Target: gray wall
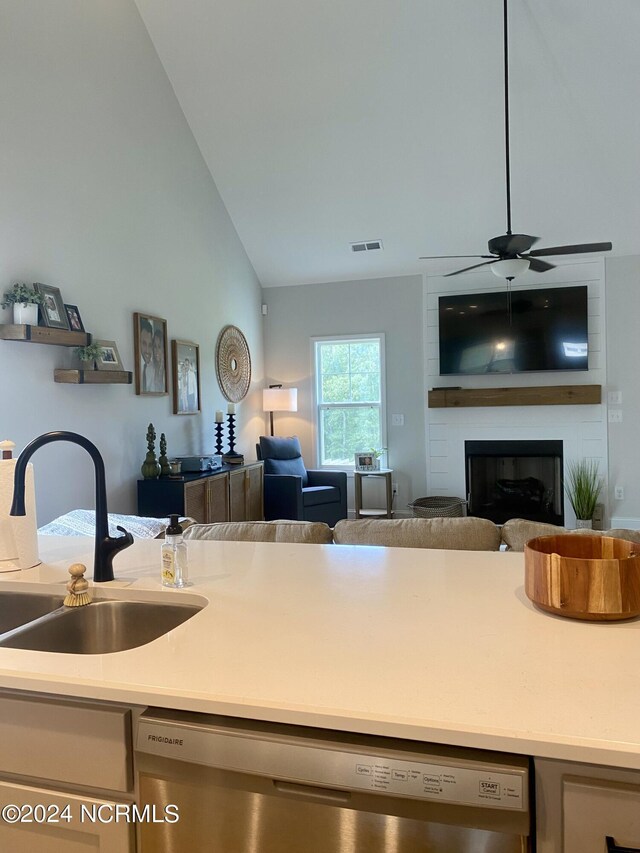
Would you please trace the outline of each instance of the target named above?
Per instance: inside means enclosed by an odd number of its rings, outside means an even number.
[[[606,300],[608,391],[622,391],[622,406],[609,405],[609,411],[615,408],[622,408],[623,423],[608,423],[609,469],[609,487],[608,504],[615,525],[640,527],[640,443],[638,437],[640,420],[640,256],[606,258]],[[614,491],[616,485],[624,486],[625,500],[615,500]]]
[[[132,386],[85,387],[53,384],[53,368],[69,364],[70,352],[62,348],[0,341],[1,408],[0,439],[11,438],[21,447],[42,432],[58,428],[80,432],[96,443],[106,459],[110,511],[130,512],[135,510],[135,485],[146,449],[145,434],[148,422],[167,435],[170,455],[213,450],[213,412],[227,406],[215,380],[214,355],[217,334],[227,322],[240,326],[248,339],[253,363],[253,384],[239,409],[239,450],[251,457],[256,436],[264,429],[260,392],[264,375],[260,286],[195,143],[132,0],[3,0],[0,33],[2,140],[0,158],[0,292],[17,280],[44,282],[60,288],[65,302],[78,305],[86,328],[97,337],[116,341],[126,368],[133,369],[132,311],[143,311],[168,319],[168,336],[200,343],[203,414],[196,416],[173,416],[170,397],[137,398]],[[93,507],[93,475],[88,456],[77,447],[55,445],[41,449],[34,457],[40,524],[74,507]],[[0,322],[11,322],[9,312],[0,312]]]
[[[413,276],[264,289],[264,299],[268,306],[265,328],[267,381],[298,387],[298,412],[294,415],[274,413],[275,433],[281,435],[294,434],[299,435],[307,467],[316,464],[315,438],[312,427],[313,411],[312,361],[310,339],[315,336],[384,332],[386,337],[387,438],[390,465],[399,488],[394,507],[402,513],[411,499],[426,495],[425,422],[425,400],[422,333],[423,315],[422,277]],[[404,414],[405,420],[403,427],[390,426],[393,413]],[[350,508],[354,502],[350,488]]]

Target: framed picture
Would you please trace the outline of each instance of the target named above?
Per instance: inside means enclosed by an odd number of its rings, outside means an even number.
[[[42,303],[40,307],[41,316],[45,326],[53,328],[69,330],[70,326],[65,309],[61,294],[58,288],[40,283],[34,283],[34,288],[42,295]]]
[[[91,341],[101,347],[103,351],[101,356],[95,360],[97,370],[114,371],[120,371],[124,370],[115,342],[106,340],[96,340]]]
[[[200,410],[200,386],[199,345],[186,341],[172,340],[173,393],[173,414],[197,414]]]
[[[370,452],[361,452],[359,453],[355,453],[355,470],[362,471],[372,471],[379,470],[379,462],[375,455]]]
[[[68,321],[70,330],[75,331],[84,332],[85,329],[80,316],[78,307],[73,305],[64,304],[64,307]]]
[[[134,335],[136,395],[163,395],[168,394],[167,348],[167,321],[151,315],[140,313],[134,313]]]

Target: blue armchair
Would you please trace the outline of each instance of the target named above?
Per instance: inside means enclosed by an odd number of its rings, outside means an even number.
[[[300,444],[297,437],[274,437],[260,436],[257,448],[258,458],[264,461],[264,507],[266,520],[287,519],[324,522],[333,527],[339,520],[347,517],[347,478],[344,472],[313,470],[306,470],[302,457]]]

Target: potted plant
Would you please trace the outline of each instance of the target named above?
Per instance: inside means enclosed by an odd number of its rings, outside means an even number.
[[[38,325],[38,307],[42,302],[42,296],[39,291],[23,282],[20,282],[13,285],[11,289],[5,293],[0,304],[3,309],[13,306],[13,320],[14,324]]]
[[[92,343],[85,346],[74,348],[73,353],[80,361],[86,365],[84,369],[95,369],[95,363],[96,359],[100,358],[104,352],[103,347],[96,343]]]
[[[603,486],[603,481],[599,474],[599,466],[597,461],[584,459],[570,462],[567,467],[567,478],[565,482],[565,491],[575,513],[577,528],[591,528],[597,500]]]
[[[375,470],[379,470],[381,463],[380,461],[382,454],[386,452],[387,448],[371,448],[369,452],[373,458],[373,466]]]

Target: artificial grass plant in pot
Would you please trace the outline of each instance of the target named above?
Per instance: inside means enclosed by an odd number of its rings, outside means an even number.
[[[565,484],[565,491],[575,513],[578,528],[592,528],[592,521],[598,498],[603,486],[603,480],[599,473],[598,461],[583,459],[568,463]]]
[[[13,306],[13,321],[15,324],[38,325],[38,307],[42,302],[42,295],[35,287],[31,287],[25,283],[19,282],[12,286],[10,290],[5,293],[0,304],[3,309]]]

